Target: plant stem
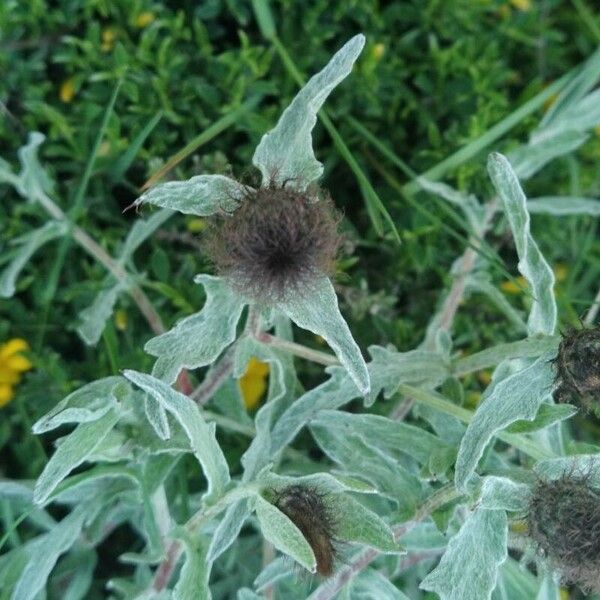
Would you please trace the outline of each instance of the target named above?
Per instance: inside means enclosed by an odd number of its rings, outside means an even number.
[[[81,247],[97,260],[119,281],[124,283],[127,291],[132,298],[147,321],[153,332],[158,335],[166,331],[160,317],[141,288],[133,280],[126,270],[105,251],[99,244],[77,225],[73,224],[71,229],[73,238],[78,242]],[[61,221],[70,221],[67,216],[58,205],[40,190],[37,195],[37,199],[43,208],[54,218]]]
[[[300,344],[279,338],[265,332],[261,332],[256,337],[260,342],[274,346],[274,347],[297,356],[323,365],[330,366],[340,365],[339,361],[334,355],[309,348]]]

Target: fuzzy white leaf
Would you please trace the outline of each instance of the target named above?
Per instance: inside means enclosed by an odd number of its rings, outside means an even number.
[[[510,479],[505,477],[490,476],[485,478],[481,491],[480,504],[482,508],[511,511],[521,511],[526,510],[530,495],[530,489],[527,485],[515,482]]]
[[[511,228],[519,258],[518,267],[522,275],[527,279],[531,286],[533,300],[528,322],[528,328],[531,335],[540,334],[553,335],[556,325],[557,309],[553,289],[555,279],[553,272],[540,251],[530,232],[530,220],[527,208],[527,202],[516,175],[507,159],[499,153],[491,153],[488,159],[488,171],[502,203]]]
[[[565,475],[573,474],[577,476],[583,476],[587,478],[591,485],[600,487],[600,470],[598,467],[600,464],[600,453],[596,454],[578,454],[540,461],[535,465],[534,469],[538,475],[551,480],[558,479]]]
[[[256,496],[255,501],[256,514],[264,537],[278,549],[291,557],[312,573],[316,573],[316,560],[312,549],[297,526],[282,512],[260,496]]]
[[[119,418],[119,412],[112,408],[97,420],[81,424],[70,434],[64,438],[40,475],[35,487],[34,498],[36,503],[41,504],[45,502],[56,487],[71,471],[85,461],[105,439]]]
[[[197,405],[188,397],[178,392],[162,381],[150,375],[144,374],[130,370],[125,370],[123,375],[150,395],[175,417],[188,436],[193,453],[200,464],[206,477],[208,484],[207,496],[210,500],[219,497],[224,491],[230,480],[228,465],[215,436],[215,423],[206,423]]]
[[[124,378],[113,376],[94,381],[71,393],[32,426],[33,432],[37,434],[46,432],[66,423],[80,423],[94,421],[101,417],[111,409],[117,407],[117,401],[122,400],[132,392]]]
[[[38,538],[29,546],[29,560],[18,581],[10,600],[34,600],[40,592],[45,589],[47,580],[59,557],[73,545],[79,536],[87,514],[80,505],[68,515],[49,532]]]
[[[114,285],[99,292],[90,306],[81,311],[79,315],[82,321],[77,330],[84,342],[89,345],[94,345],[98,343],[108,320],[111,316],[120,292],[126,287],[121,281]]]
[[[456,463],[455,482],[459,489],[464,489],[487,445],[495,434],[517,420],[534,420],[542,402],[551,393],[554,376],[550,362],[551,355],[545,354],[528,366],[498,382],[480,405],[468,426],[461,443]]]
[[[210,600],[212,596],[208,585],[209,571],[203,552],[197,548],[187,532],[182,532],[181,539],[184,541],[186,558],[181,570],[178,581],[173,591],[172,600]]]
[[[496,584],[499,566],[507,559],[507,523],[506,512],[499,510],[489,510],[480,508],[469,515],[459,531],[451,540],[439,564],[420,584],[420,588],[437,593],[442,600],[488,600]]]
[[[248,192],[249,188],[228,177],[221,175],[198,175],[186,181],[174,181],[156,185],[135,201],[134,206],[139,206],[147,203],[189,214],[200,216],[208,216],[220,212],[230,212],[235,210]]]
[[[153,369],[153,375],[169,383],[174,383],[182,368],[193,369],[211,364],[225,348],[235,340],[236,327],[244,307],[244,300],[237,294],[220,278],[207,275],[198,275],[194,281],[203,284],[206,292],[206,301],[202,310],[178,322],[173,329],[148,341],[144,349],[149,353],[158,357]]]
[[[311,132],[316,123],[318,112],[333,89],[349,74],[365,43],[365,37],[359,34],[347,42],[331,59],[324,69],[312,77],[296,96],[283,113],[275,128],[263,136],[253,156],[253,163],[262,173],[264,186],[272,184],[283,185],[287,182],[301,191],[322,175],[323,165],[315,158],[312,146]]]
[[[555,216],[581,215],[600,216],[600,200],[588,198],[563,196],[552,196],[550,197],[542,197],[530,199],[527,204],[527,208],[531,214],[547,214]]]
[[[336,294],[332,285],[327,277],[320,277],[300,294],[279,303],[277,307],[297,325],[323,337],[336,354],[341,363],[346,369],[362,395],[368,395],[370,388],[370,380],[366,364],[359,348],[354,340],[346,322],[340,313]]]

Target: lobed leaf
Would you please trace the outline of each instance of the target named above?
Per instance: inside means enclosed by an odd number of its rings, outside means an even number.
[[[244,306],[244,300],[238,295],[220,278],[207,275],[198,275],[194,281],[203,284],[206,292],[206,302],[201,311],[179,321],[173,329],[149,340],[145,346],[147,352],[158,357],[153,369],[153,376],[173,384],[182,368],[193,369],[211,364],[225,348],[235,340],[236,328]]]
[[[350,72],[365,43],[365,37],[360,34],[352,38],[334,55],[326,66],[306,83],[283,113],[274,129],[264,135],[255,151],[252,162],[261,172],[263,179],[262,186],[274,185],[281,186],[288,183],[301,191],[323,174],[323,165],[315,158],[312,146],[311,132],[316,123],[317,113],[331,92]]]

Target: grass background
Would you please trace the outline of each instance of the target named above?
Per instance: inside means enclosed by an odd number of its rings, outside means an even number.
[[[345,145],[390,214],[402,241],[401,246],[368,206],[363,187],[322,123],[313,133],[318,157],[326,166],[323,182],[344,214],[345,248],[336,278],[343,311],[361,347],[390,343],[405,351],[419,344],[455,258],[464,250],[469,231],[459,213],[428,193],[406,194],[411,173],[425,173],[461,149],[472,148],[493,126],[591,54],[600,42],[600,16],[590,0],[396,0],[282,0],[270,3],[227,0],[169,2],[89,0],[5,0],[0,5],[0,156],[13,165],[30,130],[46,134],[40,158],[56,183],[52,198],[113,256],[138,215],[122,211],[138,196],[140,187],[175,154],[194,144],[167,177],[181,179],[202,173],[222,173],[252,178],[251,155],[262,134],[273,125],[298,88],[295,77],[313,74],[350,36],[363,31],[368,43],[350,78],[334,92],[326,108]],[[0,414],[0,476],[33,479],[43,468],[53,440],[33,438],[29,425],[65,395],[86,382],[129,368],[148,371],[152,361],[141,349],[152,333],[128,296],[122,296],[99,345],[88,348],[77,335],[78,313],[90,304],[102,285],[106,270],[74,245],[53,243],[35,256],[19,281],[17,296],[0,300],[0,342],[19,336],[30,341],[35,368],[20,386],[16,397]],[[211,270],[199,247],[203,222],[179,215],[170,219],[136,254],[136,265],[146,276],[144,288],[167,326],[201,306],[202,290],[191,282],[194,274]],[[576,323],[596,294],[600,271],[600,247],[597,219],[533,217],[533,234],[560,278],[557,289],[561,328]],[[596,134],[574,154],[552,162],[525,185],[528,195],[578,195],[597,198],[600,193],[600,137]],[[464,301],[454,327],[454,345],[467,353],[516,337],[492,303],[475,294]],[[484,167],[487,150],[507,151],[526,140],[551,101],[519,122],[500,139],[442,174],[443,180],[462,191],[488,198],[492,191]],[[26,203],[5,185],[0,191],[0,268],[13,257],[11,240],[43,224],[48,217],[39,206]],[[517,309],[527,305],[527,295],[505,283],[517,274],[512,240],[499,227],[486,239],[498,258],[491,280]],[[383,158],[369,140],[368,133],[395,153],[395,162]],[[303,377],[309,384],[322,378],[321,369],[304,365]],[[579,420],[584,435],[598,436],[597,425]],[[101,123],[117,86],[118,93],[104,130]],[[475,395],[481,383],[475,379],[469,383]],[[233,439],[227,451],[239,452]]]

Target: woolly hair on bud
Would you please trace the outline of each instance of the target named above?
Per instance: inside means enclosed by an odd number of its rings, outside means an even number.
[[[555,393],[556,400],[560,402],[572,402],[594,412],[600,417],[600,327],[570,331],[562,337],[555,362],[557,389]]]
[[[226,277],[234,288],[247,298],[267,304],[277,302],[306,292],[319,274],[331,274],[340,241],[337,229],[340,218],[328,197],[320,198],[316,191],[299,192],[285,187],[267,187],[250,191],[233,213],[216,217],[208,231],[206,249],[219,275]]]
[[[327,578],[333,573],[337,555],[335,533],[335,522],[332,512],[332,507],[327,504],[327,494],[321,492],[314,487],[297,485],[291,485],[274,492],[273,504],[292,521],[301,532],[311,547],[315,556],[317,565],[317,573]]]
[[[595,489],[590,485],[589,476],[567,473],[558,479],[550,481],[539,480],[533,490],[527,517],[529,534],[538,546],[540,553],[547,557],[551,565],[560,572],[564,580],[578,585],[586,592],[600,592],[600,489]]]

